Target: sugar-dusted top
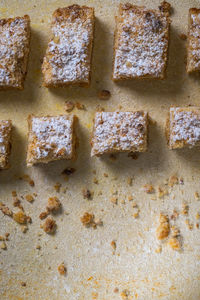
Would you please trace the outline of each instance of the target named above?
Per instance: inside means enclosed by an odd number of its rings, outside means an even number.
[[[188,36],[189,34],[188,41],[188,52],[187,67],[189,71],[193,71],[198,70],[200,69],[200,9],[191,8],[189,12],[190,15],[189,16],[190,20],[189,25],[189,29]]]
[[[117,31],[116,35],[115,48],[114,70],[113,75],[114,79],[120,77],[163,77],[167,59],[169,22],[168,13],[155,10],[149,10],[144,7],[140,7],[129,4],[121,4],[120,9],[120,14],[118,18]]]
[[[63,83],[61,84],[77,81],[88,81],[90,72],[90,61],[92,44],[93,34],[93,9],[85,6],[81,7],[77,5],[73,5],[73,6],[56,10],[53,16],[52,27],[53,38],[48,45],[47,53],[44,59],[43,67],[43,71],[45,78],[45,82],[54,84]]]
[[[147,123],[147,114],[143,112],[137,111],[139,112],[98,112],[95,114],[94,127],[92,142],[92,155],[101,154],[112,151],[139,151],[140,147],[145,145],[145,149],[146,147]]]
[[[25,61],[27,54],[26,54],[29,50],[29,26],[30,20],[28,16],[22,17],[17,17],[13,19],[4,19],[0,20],[0,86],[8,86],[17,87],[21,86],[23,78],[25,74],[26,70],[26,65]]]
[[[11,125],[11,121],[7,120],[3,120],[1,121],[0,122],[0,155],[6,155],[7,151],[7,147],[9,142],[10,142],[9,135],[10,137]]]
[[[176,108],[172,107],[174,108],[170,108],[170,140],[169,142],[172,147],[176,142],[180,142],[183,141],[187,144],[191,146],[195,146],[198,143],[200,143],[200,108],[194,107],[184,109],[178,107]]]
[[[31,129],[29,133],[29,147],[31,148],[31,152],[34,160],[38,160],[48,158],[49,155],[56,157],[71,157],[73,145],[72,146],[73,124],[73,119],[66,116],[42,117],[36,117],[32,116],[31,121]]]

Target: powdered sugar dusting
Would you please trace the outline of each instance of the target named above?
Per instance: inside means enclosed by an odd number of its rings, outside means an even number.
[[[193,8],[190,12],[190,20],[188,36],[188,51],[187,66],[187,70],[190,72],[198,70],[200,70],[200,10],[195,9],[193,12]]]
[[[143,112],[98,112],[95,116],[94,125],[94,129],[92,143],[92,156],[109,152],[118,152],[129,151],[127,152],[136,151],[146,151],[147,129],[147,114]]]
[[[187,144],[190,146],[194,146],[200,143],[200,109],[198,108],[189,108],[185,109],[181,108],[171,108],[170,111],[170,146],[174,146],[177,142],[184,142],[182,143]]]
[[[79,16],[74,17],[74,12],[72,8],[71,14],[67,17],[62,16],[62,20],[56,19],[52,26],[53,39],[49,43],[46,55],[44,59],[43,67],[43,71],[45,78],[45,83],[59,84],[59,83],[63,84],[77,81],[80,82],[88,82],[90,73],[92,40],[93,38],[93,21],[91,17],[84,20]],[[91,9],[87,7],[88,15]],[[75,5],[75,10],[77,7]]]
[[[120,77],[134,78],[135,77],[164,77],[164,72],[166,67],[168,47],[169,21],[167,15],[158,11],[148,10],[143,7],[131,6],[128,8],[121,6],[120,13],[118,20],[115,48],[114,68],[113,75],[114,79],[120,79]]]
[[[62,158],[71,158],[73,150],[73,118],[70,119],[66,116],[58,116],[54,117],[32,117],[31,124],[31,130],[29,134],[29,150],[31,155],[31,159],[29,156],[29,161],[33,162],[34,161],[45,159],[45,160],[51,158],[51,160]]]
[[[29,48],[29,19],[27,16],[22,18],[18,17],[14,19],[6,19],[0,20],[0,87],[12,87],[21,88],[23,83],[24,77],[26,72],[26,68],[28,56]]]

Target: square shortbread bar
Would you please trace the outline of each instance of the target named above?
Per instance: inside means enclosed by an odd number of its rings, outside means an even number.
[[[186,69],[188,73],[197,72],[195,71],[200,71],[200,9],[192,8],[189,11],[188,30],[187,49],[187,64]]]
[[[22,90],[24,86],[24,82],[27,70],[28,59],[30,47],[30,19],[28,15],[23,16],[25,17],[20,17],[5,19],[0,19],[0,89],[18,89]]]
[[[6,169],[9,167],[8,160],[10,154],[11,148],[11,138],[12,122],[9,120],[3,120],[1,121],[0,122],[0,169]]]
[[[28,118],[28,124],[29,128],[28,139],[27,164],[27,166],[31,166],[37,163],[47,163],[51,161],[63,159],[75,159],[75,153],[76,141],[75,128],[76,116],[65,116],[67,115],[52,116],[36,117],[31,114]]]
[[[75,5],[64,8],[60,8],[55,11],[53,15],[52,26],[52,38],[48,45],[47,51],[43,61],[42,70],[44,77],[44,86],[49,87],[55,87],[71,85],[89,86],[90,82],[91,65],[94,29],[94,9],[90,7]]]
[[[136,112],[98,112],[95,114],[93,131],[91,143],[92,149],[91,156],[97,156],[101,155],[105,153],[126,152],[143,152],[147,150],[148,121],[148,114],[142,111],[138,111]]]
[[[130,4],[120,4],[119,11],[119,15],[116,20],[116,25],[114,46],[113,69],[113,80],[115,81],[127,79],[147,78],[164,79],[167,65],[168,55],[169,33],[170,20],[169,13],[170,6],[167,2],[163,2],[163,5],[160,6],[160,10],[150,10],[144,7],[141,7]]]
[[[170,149],[176,149],[185,147],[189,147],[191,148],[195,146],[200,146],[200,107],[171,107],[169,112],[169,116],[167,120],[166,131],[168,141],[168,145]]]

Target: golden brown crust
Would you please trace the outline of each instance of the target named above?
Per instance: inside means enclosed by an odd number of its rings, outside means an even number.
[[[70,85],[77,85],[87,87],[90,85],[91,73],[91,66],[93,45],[94,33],[94,9],[86,6],[72,5],[72,6],[57,9],[53,14],[52,27],[52,38],[48,45],[48,46],[42,67],[42,71],[44,76],[44,86],[49,87],[62,87]],[[67,56],[67,62],[66,59],[66,54]]]

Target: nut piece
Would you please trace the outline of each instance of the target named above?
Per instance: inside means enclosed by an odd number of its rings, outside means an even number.
[[[60,209],[61,205],[61,204],[60,200],[56,197],[51,197],[48,199],[48,203],[46,208],[48,212],[56,212]]]
[[[60,275],[66,275],[67,269],[64,264],[65,263],[61,263],[58,267],[58,271]]]
[[[49,217],[49,219],[48,217],[42,226],[43,230],[47,233],[50,233],[51,234],[55,232],[56,228],[56,224],[55,220]]]
[[[156,230],[156,235],[158,240],[162,240],[166,238],[167,237],[168,237],[170,230],[169,220],[167,216],[162,214],[160,214],[160,218],[159,221],[160,223]]]
[[[27,222],[27,217],[23,211],[19,211],[13,214],[13,218],[17,223],[22,224],[26,224]]]

